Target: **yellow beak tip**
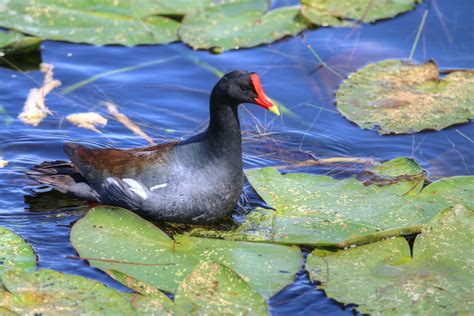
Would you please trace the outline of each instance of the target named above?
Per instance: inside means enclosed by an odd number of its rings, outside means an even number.
[[[275,105],[274,105],[269,108],[267,109],[271,112],[278,116],[280,116],[280,112],[277,106]]]

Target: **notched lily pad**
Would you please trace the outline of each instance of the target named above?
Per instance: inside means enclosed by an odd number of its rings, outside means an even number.
[[[23,1],[8,1],[0,5],[0,16],[1,14],[0,26],[17,30],[29,34],[53,40],[61,40],[79,43],[88,43],[97,45],[114,44],[129,45],[148,44],[159,44],[172,42],[177,40],[177,30],[180,22],[161,16],[150,16],[140,17],[132,6],[125,6],[125,2],[108,1],[99,5],[97,1],[92,0],[82,1],[68,1],[38,0],[33,2]]]
[[[227,267],[214,262],[202,262],[182,281],[177,290],[175,297],[175,303],[190,314],[205,315],[267,315],[268,311],[265,299],[251,288],[247,282],[231,269]]]
[[[421,2],[421,0],[353,0],[349,1],[333,0],[301,0],[301,11],[304,16],[313,23],[322,26],[355,26],[358,21],[367,23],[382,19],[391,18],[401,13],[409,11],[414,9],[416,3]]]
[[[295,35],[306,28],[307,24],[299,15],[299,10],[295,7],[285,7],[265,12],[267,8],[267,1],[263,0],[256,1],[240,1],[215,5],[188,15],[184,18],[181,26],[179,30],[179,35],[182,41],[188,44],[195,49],[201,49],[218,48],[219,51],[224,50],[235,49],[243,47],[252,47],[262,44],[271,43],[287,35]]]
[[[219,238],[235,240],[261,241],[284,244],[298,244],[314,246],[326,246],[342,248],[357,244],[364,244],[392,236],[397,236],[419,232],[422,224],[426,223],[447,206],[457,203],[470,203],[474,194],[474,177],[452,177],[435,182],[422,189],[425,182],[423,170],[413,160],[406,158],[397,158],[374,168],[372,172],[379,172],[378,176],[367,185],[354,178],[337,180],[327,176],[295,173],[283,175],[273,168],[247,170],[246,174],[251,184],[265,201],[277,210],[258,209],[246,216],[244,222],[233,230],[226,231],[220,230],[196,229],[190,233],[195,236]]]
[[[6,228],[0,227],[0,285],[1,283],[1,277],[3,273],[13,269],[18,269],[28,271],[33,271],[36,266],[36,257],[31,246],[27,243],[19,236],[15,234]]]
[[[470,314],[474,309],[474,298],[472,288],[474,281],[474,272],[472,242],[474,238],[474,212],[460,204],[445,210],[428,225],[424,227],[422,233],[416,237],[413,250],[413,258],[410,257],[410,247],[404,238],[390,239],[346,250],[331,252],[316,250],[309,255],[306,266],[312,280],[318,280],[328,296],[341,302],[358,304],[361,313],[376,314],[419,314],[430,315],[457,314]]]
[[[85,217],[80,220],[73,226],[71,234],[71,241],[74,247],[83,258],[87,258],[91,265],[105,271],[116,270],[157,287],[168,292],[174,292],[182,280],[202,261],[214,261],[233,269],[255,290],[267,298],[273,295],[292,282],[296,273],[301,268],[302,256],[301,251],[296,247],[266,244],[258,244],[191,237],[187,235],[175,235],[172,239],[155,226],[135,214],[124,209],[101,206],[91,209]]]
[[[398,60],[388,60],[368,65],[354,73],[341,85],[336,94],[337,108],[347,118],[363,128],[377,128],[380,134],[397,133],[411,133],[427,129],[440,130],[454,124],[467,122],[474,117],[474,71],[455,71],[440,80],[438,68],[434,62],[417,65],[411,64]]]

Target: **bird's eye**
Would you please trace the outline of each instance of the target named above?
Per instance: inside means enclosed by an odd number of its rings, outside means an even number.
[[[242,84],[241,89],[245,91],[249,90],[249,87],[245,85],[243,85]]]

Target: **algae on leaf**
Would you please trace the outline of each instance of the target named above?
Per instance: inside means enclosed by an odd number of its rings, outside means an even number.
[[[38,0],[33,2],[22,0],[17,1],[8,1],[0,6],[0,16],[1,14],[0,26],[13,29],[47,39],[99,45],[112,44],[119,44],[128,46],[142,44],[160,44],[172,42],[177,40],[177,31],[179,23],[169,18],[161,16],[140,16],[132,6],[128,5],[129,1],[110,1],[102,2],[95,0],[76,1]]]
[[[416,3],[422,1],[420,0],[352,0],[348,1],[344,0],[301,0],[301,11],[304,16],[313,23],[322,26],[354,26],[359,21],[367,23],[382,19],[390,18],[407,11],[414,9]]]
[[[380,134],[397,133],[411,133],[427,129],[440,130],[454,124],[467,122],[474,117],[474,71],[455,71],[440,80],[438,68],[434,62],[417,65],[411,64],[398,60],[386,60],[373,64],[369,64],[351,75],[339,88],[336,95],[337,109],[347,118],[363,128],[377,128]]]
[[[239,242],[191,237],[187,235],[175,235],[172,239],[151,223],[124,209],[101,206],[91,209],[85,217],[80,220],[73,226],[71,234],[71,242],[80,255],[89,261],[91,265],[105,271],[116,270],[169,292],[174,292],[182,280],[202,261],[214,261],[233,269],[239,275],[255,290],[267,298],[273,295],[292,282],[296,273],[300,269],[302,261],[302,255],[299,248],[279,245]]]
[[[474,237],[474,212],[462,205],[455,205],[439,214],[430,224],[425,226],[421,234],[416,237],[413,249],[413,258],[411,258],[409,245],[404,238],[389,239],[371,244],[335,252],[316,250],[309,255],[306,267],[312,280],[318,280],[328,296],[340,302],[358,304],[360,313],[381,314],[420,314],[433,315],[454,314],[468,314],[474,312],[474,294],[472,285],[474,284],[474,255],[472,244]]]
[[[195,49],[202,49],[217,48],[224,50],[235,49],[245,47],[251,47],[263,44],[271,43],[287,35],[295,35],[306,28],[307,24],[299,17],[299,10],[294,7],[285,7],[266,12],[267,8],[267,1],[263,0],[255,1],[241,1],[218,4],[185,16],[179,31],[179,35],[182,41],[188,44]]]
[[[220,238],[236,240],[261,241],[284,244],[298,244],[314,246],[326,246],[342,248],[352,245],[368,243],[392,236],[397,236],[419,232],[422,224],[427,223],[443,209],[456,203],[470,203],[474,194],[474,177],[452,177],[435,182],[422,189],[425,182],[423,170],[413,160],[406,158],[396,158],[373,169],[374,172],[379,172],[380,179],[367,186],[354,178],[339,180],[327,176],[297,173],[283,175],[273,168],[246,170],[249,181],[262,198],[276,210],[271,210],[259,208],[247,215],[243,223],[232,231],[196,229],[190,233],[195,236]]]
[[[22,238],[6,228],[0,227],[0,286],[1,284],[1,277],[6,272],[13,269],[18,269],[28,271],[33,271],[36,267],[36,257],[31,246],[22,239]]]
[[[227,267],[214,262],[209,262],[203,261],[181,282],[176,292],[175,299],[175,304],[188,314],[207,315],[268,315],[268,309],[265,299],[260,294],[253,290],[245,280],[231,269]]]
[[[0,302],[0,306],[5,307],[14,312],[21,314],[48,314],[53,312],[57,313],[78,314],[121,314],[132,315],[135,311],[128,298],[121,293],[97,281],[84,278],[85,277],[64,274],[53,270],[42,269],[35,272],[28,273],[21,270],[13,270],[6,272],[3,276],[3,284],[7,291]]]

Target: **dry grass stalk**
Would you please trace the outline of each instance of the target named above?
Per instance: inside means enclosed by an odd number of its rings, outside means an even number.
[[[107,124],[108,120],[99,114],[94,112],[88,112],[86,113],[76,113],[68,115],[66,118],[70,123],[79,127],[91,130],[101,134],[101,131],[97,129],[97,126],[103,127]]]
[[[58,80],[53,80],[53,65],[44,63],[40,65],[40,71],[46,74],[44,79],[43,86],[39,88],[35,88],[31,89],[27,99],[24,105],[23,111],[19,114],[18,118],[23,122],[32,126],[36,126],[45,118],[52,113],[47,107],[45,103],[45,99],[46,95],[50,93],[53,89],[59,87],[62,83]]]
[[[344,163],[359,164],[375,165],[379,163],[372,158],[347,157],[346,157],[334,157],[330,158],[326,158],[310,159],[304,161],[291,164],[287,165],[274,166],[274,168],[279,169],[284,169],[297,168],[313,166],[322,165],[328,165]]]
[[[152,145],[156,145],[156,144],[151,137],[146,134],[141,128],[131,121],[128,117],[123,114],[119,112],[117,107],[114,103],[110,102],[104,102],[104,103],[107,108],[109,112],[115,119],[121,123],[130,130],[136,135],[143,138],[147,141]]]

